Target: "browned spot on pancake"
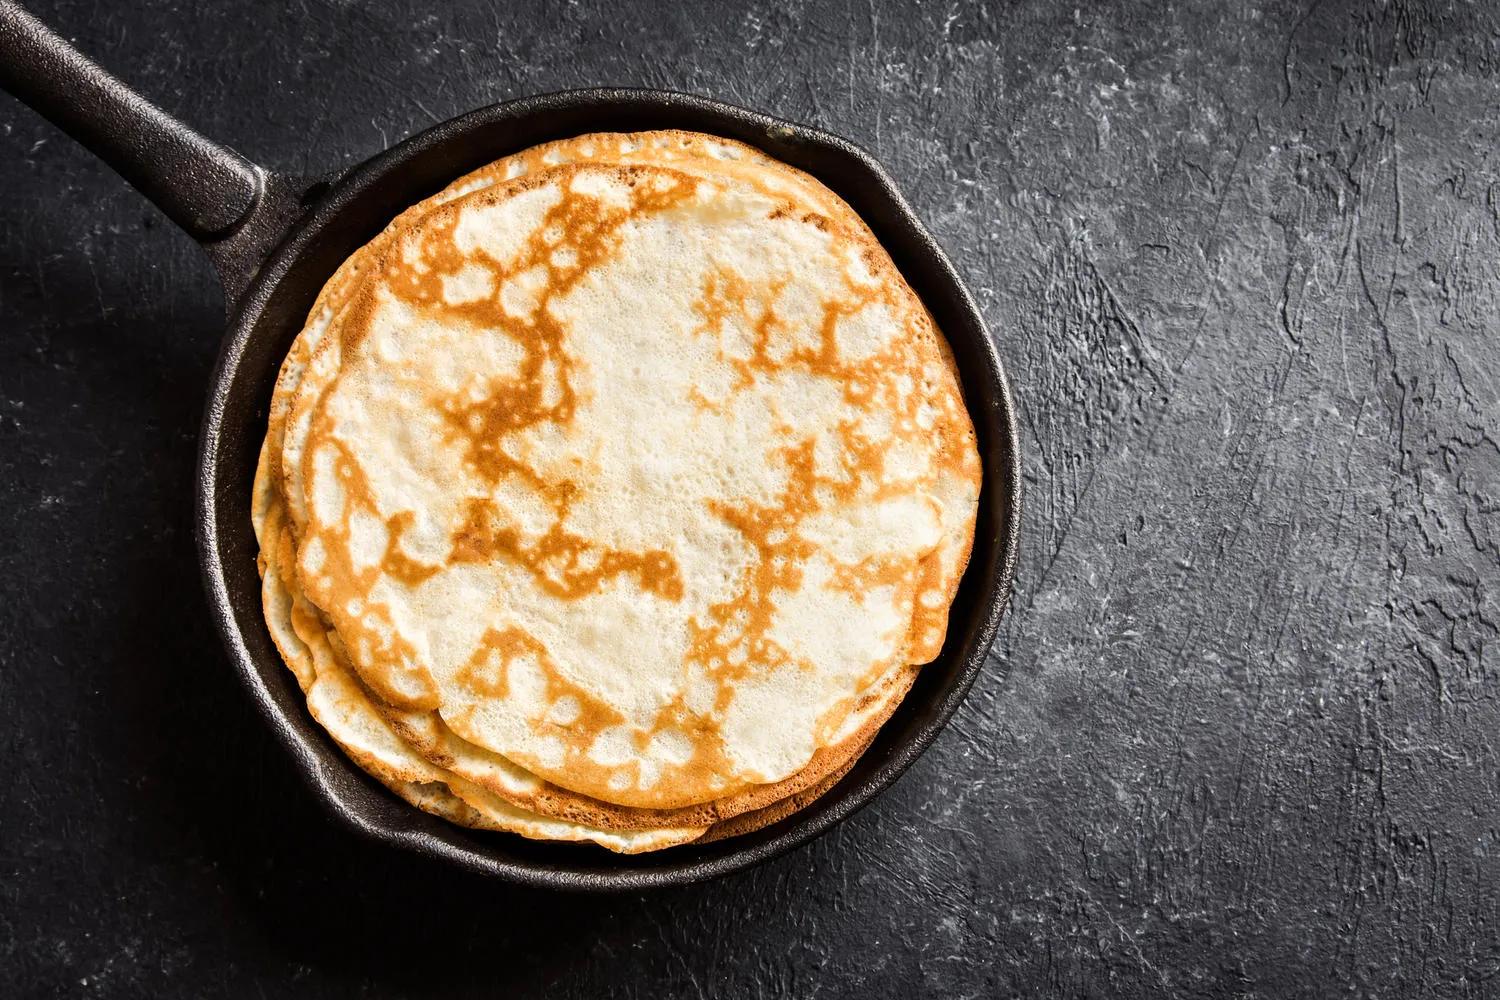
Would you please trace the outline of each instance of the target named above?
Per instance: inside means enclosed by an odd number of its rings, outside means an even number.
[[[400,539],[416,519],[413,511],[400,511],[386,520],[388,539],[386,550],[380,565],[381,571],[411,586],[418,585],[442,569],[442,565],[419,562],[400,548]]]
[[[862,597],[872,589],[887,587],[900,587],[908,582],[913,572],[910,559],[886,555],[877,555],[868,557],[852,565],[836,565],[829,587],[843,591],[857,599]]]
[[[515,626],[501,629],[491,629],[486,632],[468,663],[459,672],[456,679],[477,695],[488,697],[504,696],[509,690],[508,670],[511,664],[523,656],[535,657],[539,667],[548,657],[545,647],[527,632]]]
[[[751,671],[768,671],[787,662],[788,653],[769,637],[775,610],[775,590],[798,590],[802,581],[801,563],[816,550],[796,533],[797,523],[816,508],[811,440],[784,450],[788,473],[786,486],[775,504],[738,507],[715,503],[714,512],[737,530],[755,550],[754,562],[745,571],[739,591],[732,599],[709,606],[705,617],[690,619],[688,662],[702,665],[719,686],[714,709],[724,711],[733,695],[733,681]]]
[[[697,411],[709,413],[715,412],[718,408],[718,404],[707,398],[696,386],[689,387],[689,400]]]
[[[877,298],[878,289],[862,292],[849,285],[846,298],[823,302],[815,346],[801,345],[777,352],[774,337],[798,334],[797,325],[779,314],[775,305],[794,280],[790,274],[764,283],[748,280],[721,263],[705,277],[702,292],[694,307],[704,321],[698,332],[714,334],[720,341],[719,359],[737,369],[737,389],[753,384],[756,372],[769,373],[795,368],[826,377],[843,377],[860,368],[878,372],[878,366],[867,362],[858,366],[842,363],[838,355],[835,331],[839,320],[858,311]],[[748,355],[742,357],[725,353],[722,346],[727,324],[733,318],[750,334]]]
[[[529,570],[536,584],[550,596],[568,600],[595,592],[607,580],[622,575],[634,575],[641,589],[675,602],[683,597],[683,584],[674,558],[662,549],[637,552],[609,549],[562,528],[569,507],[566,500],[557,505],[557,518],[542,536],[528,544],[519,530],[504,523],[503,513],[492,500],[472,498],[466,501],[466,517],[453,538],[452,562],[456,564],[504,558]]]

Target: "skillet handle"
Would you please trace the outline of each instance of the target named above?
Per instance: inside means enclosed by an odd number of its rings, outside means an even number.
[[[110,165],[207,250],[224,283],[227,303],[232,307],[260,265],[263,255],[302,209],[293,183],[269,172],[162,111],[77,50],[14,0],[0,0],[0,84]]]

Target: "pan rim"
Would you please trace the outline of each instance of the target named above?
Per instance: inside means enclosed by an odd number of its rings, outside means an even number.
[[[628,88],[591,88],[531,96],[481,107],[426,129],[365,160],[333,183],[269,254],[231,314],[209,386],[197,461],[195,527],[210,611],[229,656],[262,715],[295,760],[302,775],[344,825],[371,839],[456,863],[463,868],[532,887],[578,890],[635,890],[697,882],[753,867],[817,838],[881,795],[929,748],[949,722],[988,660],[988,653],[1010,597],[1018,553],[1021,506],[1020,451],[1014,397],[994,341],[971,294],[949,258],[916,215],[888,173],[871,154],[840,136],[709,98],[669,91]],[[991,482],[989,455],[983,491],[999,490],[995,532],[977,540],[964,581],[985,562],[994,568],[968,614],[978,620],[950,669],[952,676],[922,721],[869,773],[820,808],[818,802],[767,829],[777,833],[737,846],[732,838],[708,856],[671,863],[678,849],[655,856],[653,867],[628,867],[629,860],[580,856],[581,865],[504,858],[456,828],[409,808],[412,822],[388,823],[365,813],[340,786],[356,767],[329,745],[317,745],[294,725],[242,632],[219,545],[224,532],[217,507],[226,474],[222,457],[228,400],[241,374],[243,358],[277,289],[300,264],[306,251],[360,196],[402,164],[480,128],[494,127],[564,110],[602,113],[636,111],[703,115],[778,139],[808,144],[836,153],[852,176],[861,171],[904,229],[904,240],[930,263],[949,305],[963,314],[983,369],[971,375],[987,383],[989,407],[981,414],[970,401],[970,413],[987,439],[1003,482]]]

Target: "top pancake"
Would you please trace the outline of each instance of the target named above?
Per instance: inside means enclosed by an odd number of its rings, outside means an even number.
[[[321,613],[362,683],[395,709],[436,713],[459,736],[578,794],[627,806],[675,809],[791,777],[835,737],[863,691],[906,664],[925,662],[940,649],[948,606],[971,541],[979,474],[972,433],[941,336],[882,250],[851,210],[805,175],[722,139],[660,134],[585,137],[535,151],[526,163],[478,175],[405,214],[334,277],[289,357],[272,407],[279,480],[296,544],[296,585]]]
[[[281,465],[290,400],[309,371],[307,363],[334,315],[345,307],[366,262],[389,242],[405,223],[433,206],[536,168],[563,162],[617,162],[645,158],[671,161],[681,169],[717,175],[761,154],[708,137],[675,132],[596,137],[533,148],[492,163],[406,213],[344,264],[323,291],[306,327],[286,358],[273,402],[252,509],[262,553],[267,621],[288,664],[308,692],[309,708],[350,755],[409,801],[458,822],[476,809],[485,825],[558,839],[562,829],[537,820],[563,820],[572,824],[565,839],[588,838],[616,850],[651,849],[680,841],[689,828],[713,825],[714,836],[747,832],[806,804],[853,763],[910,686],[916,667],[894,670],[866,689],[829,744],[821,748],[804,768],[779,782],[753,785],[720,799],[679,808],[654,809],[623,806],[580,795],[543,781],[507,759],[457,737],[436,713],[397,709],[372,696],[350,697],[342,646],[298,588],[277,566],[293,566],[295,558],[276,554],[297,532],[281,531],[283,498],[300,499],[298,464]],[[968,526],[960,522],[957,536],[945,535],[943,549],[962,552],[968,544]],[[371,757],[370,734],[385,732],[383,758]],[[443,782],[473,810],[452,807]],[[832,195],[808,181],[807,192],[832,201]],[[330,684],[342,711],[328,712]],[[423,781],[420,795],[412,795],[413,781]]]

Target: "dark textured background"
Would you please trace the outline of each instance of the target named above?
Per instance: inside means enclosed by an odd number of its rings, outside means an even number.
[[[760,3],[739,7],[629,0],[605,4],[36,2],[34,10],[168,109],[274,168],[303,173],[349,165],[406,134],[473,106],[529,93],[599,83],[695,90],[847,134],[883,158],[972,284],[1022,398],[1028,509],[1017,596],[988,673],[937,746],[883,799],[817,843],[753,872],[685,890],[593,899],[517,891],[361,842],[326,817],[243,696],[206,621],[188,519],[194,436],[223,306],[198,250],[102,166],[8,98],[0,98],[0,987],[6,995],[309,996],[425,990],[552,997],[637,996],[1500,996],[1500,86],[1500,11],[1420,0],[1158,4]]]

